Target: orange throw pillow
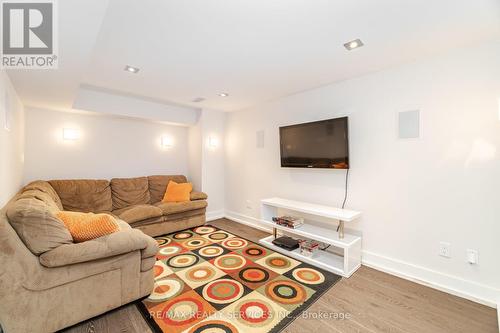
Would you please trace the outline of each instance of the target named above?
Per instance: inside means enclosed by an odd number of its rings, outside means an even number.
[[[56,215],[64,224],[69,231],[75,242],[82,242],[104,236],[115,232],[119,230],[119,226],[116,221],[111,215],[105,214],[84,213],[65,211],[59,211]]]
[[[173,181],[169,181],[164,197],[162,202],[183,202],[190,201],[190,194],[192,191],[192,183],[177,183]]]

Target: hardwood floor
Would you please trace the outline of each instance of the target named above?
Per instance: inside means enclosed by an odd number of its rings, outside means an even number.
[[[341,280],[307,310],[309,317],[299,317],[283,331],[288,333],[339,332],[419,332],[437,333],[441,332],[466,333],[498,333],[497,313],[494,309],[451,295],[362,266],[351,278]],[[85,322],[64,331],[66,333],[92,333],[137,332],[144,333],[151,332],[134,305],[130,305]],[[222,219],[210,223],[232,233],[241,235],[255,242],[264,237],[266,233],[226,219]],[[332,316],[329,318],[318,318],[319,314]]]

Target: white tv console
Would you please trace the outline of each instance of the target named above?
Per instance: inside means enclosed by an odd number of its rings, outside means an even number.
[[[261,201],[261,223],[265,226],[273,228],[273,235],[263,238],[259,242],[268,247],[276,251],[310,264],[349,278],[361,265],[361,237],[342,232],[343,230],[344,222],[349,222],[358,218],[361,214],[360,212],[301,202],[278,198],[270,198]],[[299,249],[292,251],[286,250],[274,245],[271,241],[276,237],[278,229],[287,234],[294,235],[328,244],[335,251],[327,251],[319,250],[312,258],[301,255]],[[287,227],[278,225],[272,221],[272,217],[279,216],[279,210],[288,210],[287,214],[301,216],[300,213],[309,215],[313,217],[312,220],[306,217],[303,225],[296,229],[292,229]],[[336,231],[336,225],[313,220],[315,216],[328,221],[330,219],[339,221],[339,232]]]

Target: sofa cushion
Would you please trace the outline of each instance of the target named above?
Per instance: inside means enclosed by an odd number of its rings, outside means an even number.
[[[10,223],[26,246],[33,254],[37,255],[49,251],[62,245],[72,243],[72,236],[62,222],[53,215],[57,212],[41,200],[36,198],[18,198],[7,206],[7,216]]]
[[[169,215],[188,211],[200,209],[207,207],[207,202],[204,200],[199,200],[195,201],[181,202],[170,203],[172,202],[166,203],[161,202],[154,205],[161,209],[164,215]]]
[[[147,177],[140,177],[136,178],[115,178],[111,180],[111,186],[113,206],[114,210],[125,208],[134,205],[149,204],[150,200],[149,186]]]
[[[151,218],[146,219],[135,222],[131,222],[130,225],[133,228],[137,228],[142,225],[150,224],[154,224],[163,222],[166,220],[166,216],[163,216],[162,214],[162,216]]]
[[[113,214],[118,216],[121,219],[129,223],[131,223],[139,221],[157,217],[161,217],[163,214],[161,209],[155,206],[151,205],[136,205],[112,211]]]
[[[55,189],[61,200],[64,210],[73,211],[98,213],[112,210],[112,204],[110,182],[106,180],[55,180],[49,181],[50,185]]]
[[[52,210],[56,211],[60,210],[59,206],[55,203],[51,196],[46,193],[39,190],[31,189],[29,190],[25,190],[21,192],[18,196],[19,199],[24,198],[33,199],[37,199],[43,202]]]
[[[159,250],[155,240],[136,229],[130,229],[111,234],[92,240],[80,243],[61,246],[45,253],[39,258],[41,264],[46,267],[59,267],[78,263],[91,261],[110,257],[134,251],[147,249],[148,253]]]
[[[132,228],[128,223],[118,218],[115,218],[118,225],[120,229],[120,230],[124,231],[122,230],[128,230]]]
[[[165,216],[165,221],[172,222],[174,222],[181,219],[184,219],[199,215],[204,215],[206,212],[206,208],[200,208],[202,209],[197,209],[176,213],[170,214]]]
[[[37,190],[42,192],[50,196],[57,206],[59,210],[63,210],[63,206],[60,198],[55,190],[50,184],[49,182],[40,180],[39,180],[31,182],[22,189],[22,192],[30,190]]]
[[[207,194],[206,194],[203,192],[192,191],[190,194],[190,200],[194,201],[195,200],[206,200],[208,198]]]
[[[148,178],[150,197],[150,203],[154,204],[160,202],[163,198],[169,181],[171,180],[177,183],[186,183],[187,181],[186,177],[181,175],[174,175],[170,176],[164,175],[156,175],[150,176]]]

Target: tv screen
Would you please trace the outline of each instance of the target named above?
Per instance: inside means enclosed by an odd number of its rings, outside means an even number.
[[[324,168],[345,169],[349,169],[348,128],[348,117],[339,118],[282,127],[280,129],[281,167],[307,168]]]

